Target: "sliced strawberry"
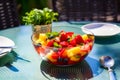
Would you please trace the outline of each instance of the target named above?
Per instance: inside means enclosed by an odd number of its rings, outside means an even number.
[[[59,55],[55,52],[52,53],[52,58],[57,59],[59,58]]]
[[[68,38],[66,33],[61,33],[60,40],[61,41],[67,41]]]
[[[76,41],[77,44],[84,43],[84,40],[83,40],[81,35],[78,35],[75,37]]]
[[[71,36],[75,33],[73,32],[66,32],[66,33],[68,37],[73,37]]]
[[[58,53],[61,58],[65,58],[67,55],[67,53],[65,49],[64,48],[60,48],[58,51]]]
[[[70,43],[72,46],[76,46],[77,42],[76,44],[76,39],[75,38],[71,40]]]
[[[53,47],[54,45],[54,40],[50,40],[47,44],[48,47]]]
[[[89,38],[85,40],[84,39],[84,43],[88,43],[93,41],[93,40]]]
[[[63,42],[60,42],[60,44],[62,47],[66,47],[70,44],[69,43],[65,41],[61,41]]]
[[[74,47],[70,44],[69,43],[68,48],[71,48]]]

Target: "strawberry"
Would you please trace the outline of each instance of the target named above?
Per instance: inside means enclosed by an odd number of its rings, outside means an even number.
[[[60,40],[61,41],[67,41],[68,38],[66,33],[61,33]]]
[[[66,35],[69,37],[73,37],[71,36],[75,33],[73,32],[66,32]]]
[[[70,43],[72,46],[76,46],[76,39],[75,38],[71,40]]]
[[[55,52],[52,53],[52,58],[57,59],[59,58],[59,55]]]
[[[84,39],[84,43],[89,43],[93,41],[93,40],[89,38],[85,40]]]
[[[67,56],[66,51],[64,48],[59,48],[58,53],[61,58],[65,58]]]
[[[78,35],[75,37],[76,41],[77,44],[84,43],[84,40],[83,40],[81,35]]]
[[[53,47],[54,41],[55,40],[50,40],[47,44],[48,47]]]
[[[65,41],[61,41],[63,42],[60,42],[60,44],[62,47],[66,47],[70,44],[69,43]]]

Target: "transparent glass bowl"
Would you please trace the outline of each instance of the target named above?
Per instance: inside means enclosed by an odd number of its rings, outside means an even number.
[[[54,40],[52,39],[48,39],[48,37],[44,36],[47,34],[45,33],[33,33],[32,36],[32,42],[39,56],[41,56],[43,60],[48,62],[54,65],[59,66],[69,66],[74,65],[80,62],[85,59],[85,58],[90,52],[91,51],[94,44],[94,37],[93,33],[87,30],[82,30],[82,29],[77,27],[61,26],[57,26],[52,28],[52,32],[59,32],[64,31],[65,33],[68,32],[72,32],[74,33],[74,38],[70,37],[70,40],[68,41],[64,41],[63,39],[63,42],[69,42],[68,43],[66,47],[66,45],[61,47],[55,47],[51,46],[53,47],[47,45],[50,40]],[[76,40],[76,43],[76,44],[71,46],[72,39],[74,39],[76,35],[80,35],[83,41],[81,42],[83,43],[81,43],[78,42],[80,40]],[[59,42],[58,43],[58,44],[62,43],[62,42],[60,39],[61,34],[57,36]],[[74,40],[73,42],[72,44],[74,44]],[[78,44],[77,43],[77,42],[80,43]]]

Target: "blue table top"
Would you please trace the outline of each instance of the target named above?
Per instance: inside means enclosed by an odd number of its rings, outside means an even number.
[[[24,25],[22,26],[21,26],[0,31],[0,36],[4,36],[9,38],[14,41],[17,48],[13,49],[13,51],[12,51],[0,59],[0,80],[43,80],[54,80],[61,79],[66,80],[70,79],[87,80],[109,80],[109,78],[108,71],[100,66],[99,59],[100,57],[104,55],[108,55],[114,58],[115,60],[115,64],[113,68],[115,76],[117,79],[118,80],[120,79],[120,56],[120,34],[114,36],[108,37],[95,37],[95,43],[93,48],[89,55],[88,55],[84,61],[77,65],[70,67],[67,68],[63,67],[57,67],[44,62],[38,55],[33,46],[31,40],[32,30],[31,25],[26,26]],[[56,26],[67,26],[70,28],[71,26],[80,27],[83,25],[88,24],[84,22],[75,23],[63,22],[55,22],[51,25]],[[120,25],[120,24],[116,24],[119,25]]]

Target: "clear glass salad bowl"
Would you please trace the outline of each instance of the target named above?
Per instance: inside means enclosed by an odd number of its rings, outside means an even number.
[[[39,56],[41,56],[43,60],[48,62],[54,65],[59,66],[69,66],[74,65],[81,62],[81,61],[85,59],[85,57],[89,54],[92,49],[94,42],[94,37],[93,33],[87,30],[83,30],[83,29],[77,27],[63,26],[52,27],[52,32],[40,33],[33,33],[32,36],[32,42]]]

